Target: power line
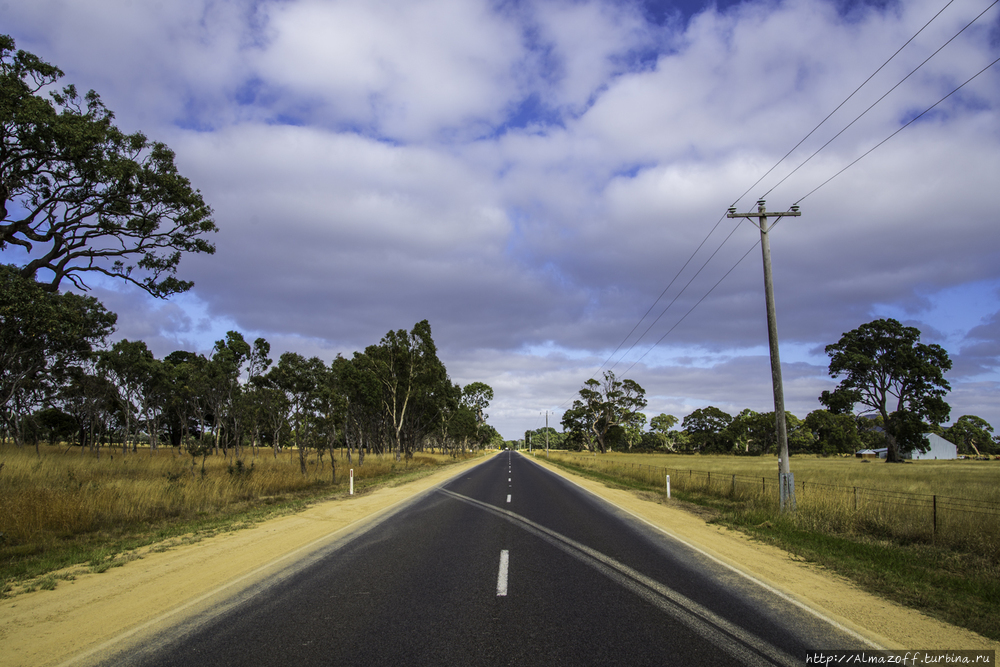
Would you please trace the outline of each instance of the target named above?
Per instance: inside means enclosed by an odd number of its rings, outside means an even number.
[[[735,205],[770,174],[849,101],[952,4],[954,0],[949,0],[944,6],[849,95],[735,201]],[[1000,1],[992,3],[870,106],[765,193],[769,194],[842,134],[903,83]],[[599,368],[598,373],[611,361],[661,300],[720,225],[723,217],[714,226],[661,293]],[[951,96],[974,79],[998,62],[998,58],[937,102],[901,127],[797,201],[796,205],[821,188]],[[737,267],[760,244],[759,240],[745,252],[740,258],[679,320],[624,371],[623,375],[628,373],[687,318]],[[639,343],[674,304],[734,234],[738,226],[728,235],[682,289],[614,364],[608,370],[613,370]]]
[[[955,0],[949,0],[940,10],[898,49],[861,84],[807,134],[738,198],[731,204],[734,206],[761,182],[823,125],[889,63],[943,12]]]
[[[830,182],[845,171],[853,166],[865,157],[929,112],[953,95],[966,85],[999,62],[1000,62],[999,57],[949,93],[892,133],[884,139],[847,165],[795,202],[800,203],[805,199]]]
[[[951,5],[955,0],[950,0],[846,98],[734,202],[734,206],[786,159],[823,125],[873,78]],[[948,41],[861,114],[768,191],[765,196],[782,183],[844,132],[933,57],[1000,0],[995,1]],[[722,218],[716,224],[702,242],[656,299],[609,356],[598,369],[598,373],[611,361],[663,297],[701,249],[718,227]],[[634,342],[618,361],[613,364],[609,370],[613,370],[624,357],[628,355],[667,311],[703,269],[707,266],[707,261],[671,302]],[[708,260],[709,262],[732,235],[732,231]]]
[[[991,4],[936,50],[915,68],[842,129],[767,191],[763,197],[765,197],[828,146],[883,100],[955,39],[1000,1],[995,0]]]
[[[598,374],[620,349],[662,298],[694,258],[725,218],[723,215],[706,236],[656,299],[640,319],[636,323],[630,331],[598,369]],[[633,345],[634,346],[645,335],[645,331]],[[626,354],[632,349],[630,347]]]
[[[733,229],[716,249],[689,280],[685,285],[657,317],[636,340],[632,345],[611,368],[612,371],[624,357],[627,356],[650,330],[674,304],[706,267],[733,235],[740,225],[736,225]]]
[[[758,239],[741,257],[709,290],[666,332],[640,357],[622,374],[627,373],[637,364],[678,326],[719,286],[760,243]]]

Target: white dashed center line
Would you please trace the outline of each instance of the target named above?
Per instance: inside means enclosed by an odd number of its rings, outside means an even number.
[[[500,555],[499,571],[497,583],[497,596],[507,596],[508,580],[509,550],[501,550]]]

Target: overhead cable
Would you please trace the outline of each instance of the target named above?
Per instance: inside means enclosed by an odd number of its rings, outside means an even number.
[[[1000,62],[1000,58],[996,59],[935,103],[913,118],[863,154],[847,165],[795,202],[798,204],[834,179],[892,138],[925,115],[957,92],[980,75],[995,65]]]
[[[847,125],[767,191],[761,198],[764,198],[818,154],[834,141],[903,83],[908,79],[982,16],[1000,1],[996,0],[991,4],[922,62],[901,80],[885,93]]]
[[[731,204],[734,206],[759,184],[823,125],[889,63],[943,12],[955,0],[949,0],[933,17],[900,47],[861,84],[807,134],[739,197]]]

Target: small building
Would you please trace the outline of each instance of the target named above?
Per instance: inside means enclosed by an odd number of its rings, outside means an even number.
[[[954,460],[958,458],[956,445],[936,434],[925,433],[928,443],[927,451],[923,452],[916,450],[901,453],[901,459],[918,460]],[[856,453],[857,458],[877,458],[883,460],[887,458],[888,448],[879,448],[872,450],[861,450]]]
[[[957,446],[937,434],[929,433],[925,435],[929,444],[927,451],[921,452],[916,450],[903,456],[914,460],[953,460],[957,459]]]

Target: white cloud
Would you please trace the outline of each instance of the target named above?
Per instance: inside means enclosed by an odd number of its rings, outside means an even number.
[[[563,406],[630,330],[733,202],[930,18],[941,4],[923,0],[843,11],[827,0],[739,3],[662,25],[648,24],[635,3],[555,0],[503,3],[457,0],[240,2],[187,0],[165,3],[39,1],[10,7],[7,28],[23,47],[67,70],[66,82],[100,91],[122,127],[164,140],[177,151],[178,165],[214,206],[220,228],[217,256],[184,258],[180,275],[196,280],[195,296],[164,305],[108,292],[126,335],[154,338],[163,349],[234,328],[325,358],[375,342],[386,332],[428,318],[453,378],[492,383],[497,395],[491,418],[509,438],[536,426],[537,413]],[[797,356],[786,358],[789,410],[804,417],[828,387],[821,350],[845,331],[889,312],[944,340],[955,359],[953,415],[980,414],[1000,426],[994,392],[1000,251],[992,194],[1000,163],[1000,73],[992,70],[802,202],[803,217],[783,222],[772,235],[780,334]],[[759,250],[754,249],[700,305],[679,322],[758,239],[754,228],[745,222],[627,359],[629,365],[672,327],[677,326],[633,372],[663,411],[677,414],[709,403],[728,410],[770,410]],[[738,205],[745,211],[765,192],[769,209],[783,209],[833,175],[995,58],[991,14],[967,31],[782,185],[769,189],[973,18],[972,8],[952,6]],[[725,219],[650,316],[658,316],[736,224]],[[963,304],[963,317],[942,306],[944,300]]]

